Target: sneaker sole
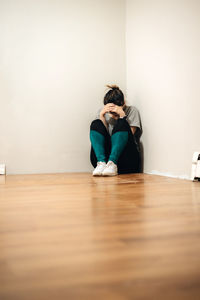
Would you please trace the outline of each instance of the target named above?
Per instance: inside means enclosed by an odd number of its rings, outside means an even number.
[[[117,176],[119,174],[115,173],[117,174],[102,174],[102,176],[106,177]]]

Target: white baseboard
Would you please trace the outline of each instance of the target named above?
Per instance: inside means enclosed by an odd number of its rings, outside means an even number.
[[[174,178],[182,179],[187,180],[191,180],[191,178],[187,175],[176,175],[169,173],[164,173],[154,170],[150,171],[152,172],[144,172],[147,174],[156,175],[169,177]]]

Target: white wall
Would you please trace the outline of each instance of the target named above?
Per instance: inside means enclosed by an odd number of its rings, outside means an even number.
[[[127,58],[127,93],[128,99],[134,103],[140,111],[144,130],[142,140],[144,147],[144,171],[186,177],[190,177],[192,155],[194,151],[200,151],[200,57],[200,0],[127,0],[126,14],[127,14],[126,24]]]
[[[144,132],[142,138],[144,149],[144,171],[181,176],[190,176],[191,158],[194,151],[200,151],[199,117],[200,107],[200,39],[200,1],[196,0],[83,0],[72,1],[66,0],[0,0],[0,163],[6,163],[8,174],[21,173],[33,173],[87,171],[91,170],[89,159],[90,144],[88,134],[88,126],[95,112],[100,106],[105,90],[104,86],[108,83],[117,83],[124,91],[127,83],[128,102],[135,105],[140,110]],[[125,1],[126,3],[126,35],[125,32]],[[126,38],[126,54],[125,51],[125,36]]]
[[[91,169],[89,158],[90,145],[89,140],[89,125],[97,109],[101,105],[107,83],[115,83],[125,90],[125,0],[119,0],[28,0],[0,0],[0,163],[6,163],[8,174],[21,173],[39,173],[56,172],[87,171]]]

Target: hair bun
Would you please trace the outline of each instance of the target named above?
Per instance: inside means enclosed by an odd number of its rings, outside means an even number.
[[[119,87],[116,85],[107,85],[105,86],[113,90],[117,90],[115,89],[119,90]]]
[[[107,89],[108,87],[109,89],[104,97],[104,105],[109,104],[107,103],[112,103],[119,106],[123,106],[124,104],[124,97],[123,93],[117,85],[106,85]]]

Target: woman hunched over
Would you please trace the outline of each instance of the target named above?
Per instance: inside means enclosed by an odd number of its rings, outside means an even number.
[[[113,176],[118,174],[135,173],[140,173],[140,158],[139,139],[142,133],[141,123],[139,113],[135,106],[126,106],[123,93],[117,85],[106,85],[109,89],[104,97],[104,106],[98,111],[96,119],[91,123],[90,130],[91,151],[90,156],[91,162],[94,168],[93,176]]]

